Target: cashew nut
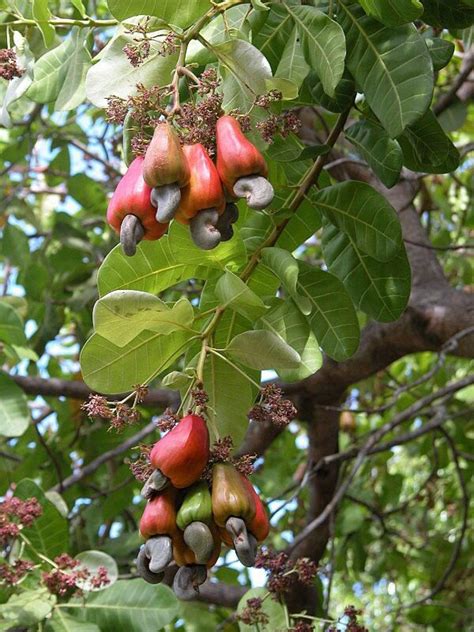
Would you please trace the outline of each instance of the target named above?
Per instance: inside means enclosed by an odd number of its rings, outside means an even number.
[[[239,211],[235,203],[228,202],[223,213],[219,218],[217,222],[216,227],[221,234],[221,240],[222,242],[230,240],[232,237],[234,232],[232,226],[238,219],[239,215]]]
[[[170,537],[165,535],[159,535],[148,539],[144,547],[145,553],[149,560],[149,568],[152,573],[161,573],[171,561],[173,557],[172,545],[172,541]]]
[[[156,554],[154,550],[156,543],[150,552],[149,540],[146,544],[141,547],[136,561],[138,574],[147,582],[153,584],[158,584],[164,579],[164,573],[160,571],[152,571],[150,568],[151,560],[153,560],[153,569],[161,567],[156,563],[157,561]],[[168,561],[165,566],[170,562]],[[155,541],[155,538],[151,539]]]
[[[240,518],[232,516],[226,520],[226,529],[231,535],[236,553],[238,558],[243,565],[249,567],[254,565],[257,549],[257,542],[254,536],[248,532],[244,521]]]
[[[198,564],[206,564],[211,557],[214,547],[214,540],[211,532],[208,526],[204,522],[196,521],[188,525],[184,531],[184,541],[194,553]]]
[[[146,481],[142,488],[140,493],[142,497],[148,499],[155,493],[162,490],[168,485],[169,479],[160,472],[162,471],[155,469]]]
[[[200,248],[204,250],[209,250],[214,248],[221,242],[221,234],[216,227],[219,217],[217,210],[215,208],[200,210],[190,221],[190,230],[191,236],[195,244]]]
[[[156,216],[156,220],[161,223],[168,223],[173,219],[181,199],[181,192],[177,183],[170,184],[152,188],[150,196],[150,202],[157,209]]]
[[[145,233],[144,228],[139,218],[131,214],[127,214],[122,221],[120,229],[120,241],[123,251],[126,256],[133,256],[136,252],[136,246],[143,238]]]
[[[199,590],[199,586],[204,583],[207,577],[207,571],[205,566],[201,565],[191,565],[180,567],[175,576],[173,583],[173,590],[178,598],[184,600],[190,600],[195,599]]]
[[[250,208],[258,210],[264,209],[272,202],[274,195],[274,191],[270,182],[262,176],[254,175],[239,178],[234,184],[233,191],[236,196],[246,198],[247,203]]]

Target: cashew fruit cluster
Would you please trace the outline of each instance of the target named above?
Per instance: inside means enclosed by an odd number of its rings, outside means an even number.
[[[207,572],[216,562],[220,555],[222,543],[234,549],[240,561],[247,566],[254,565],[257,543],[268,537],[269,523],[264,505],[249,480],[230,463],[215,463],[212,467],[212,483],[202,478],[209,459],[209,436],[205,420],[200,415],[188,414],[173,429],[155,444],[150,454],[150,460],[154,470],[143,487],[142,495],[148,500],[139,524],[141,536],[146,540],[137,557],[137,569],[142,578],[151,584],[163,581],[165,569],[173,563],[179,567],[174,577],[173,590],[180,599],[193,599],[199,587],[207,579]]]
[[[109,204],[106,221],[119,233],[124,254],[131,256],[135,253],[137,244],[143,239],[157,240],[165,233],[172,219],[189,226],[191,236],[195,244],[201,249],[208,250],[233,237],[232,225],[238,220],[238,211],[235,201],[243,197],[251,209],[264,209],[271,203],[274,194],[272,185],[266,178],[268,171],[264,158],[255,146],[245,137],[237,120],[231,116],[223,115],[216,123],[216,164],[212,161],[204,146],[198,143],[181,146],[179,139],[171,124],[166,121],[158,123],[144,157],[136,158],[120,182]]]

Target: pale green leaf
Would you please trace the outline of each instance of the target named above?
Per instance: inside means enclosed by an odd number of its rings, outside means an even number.
[[[336,361],[340,361],[348,358],[357,350],[359,343],[359,325],[353,304],[340,280],[332,274],[300,262],[300,274],[298,280],[299,292],[308,297],[312,305],[312,311],[308,319],[320,346],[326,353]]]
[[[179,329],[189,329],[193,321],[194,315],[192,306],[186,298],[182,297],[171,309],[157,297],[145,292],[119,290],[110,293],[103,297],[95,304],[93,312],[93,322],[95,332],[119,347],[123,347],[129,344],[136,336],[144,331],[165,335]]]
[[[387,261],[393,257],[400,247],[402,238],[400,223],[396,212],[386,199],[368,184],[351,180],[334,185],[321,190],[314,198],[314,203],[326,216],[333,224],[350,236],[361,250],[380,261]]]
[[[37,21],[37,24],[42,34],[45,46],[47,47],[51,47],[55,40],[55,28],[48,22],[52,17],[51,11],[48,9],[48,0],[33,0],[32,5],[32,11],[33,19]]]
[[[24,326],[22,321],[16,310],[6,302],[0,300],[0,341],[15,345],[23,346],[26,345],[26,339],[24,331]]]
[[[111,556],[101,551],[95,550],[86,550],[81,552],[74,558],[80,562],[78,569],[85,569],[90,574],[89,578],[77,580],[77,584],[82,590],[87,592],[108,589],[118,580],[118,569],[117,564]],[[98,588],[94,586],[91,580],[95,577],[101,567],[106,568],[109,582],[105,587]]]
[[[107,4],[112,15],[120,21],[133,16],[143,15],[154,16],[169,24],[184,28],[192,24],[212,6],[209,0],[194,0],[190,2],[186,0],[134,0],[132,3],[128,0],[108,0]]]
[[[358,85],[358,90],[364,93],[368,103],[391,137],[397,137],[402,131],[425,113],[431,101],[433,89],[433,67],[429,52],[423,39],[412,24],[391,28],[384,27],[376,20],[366,15],[360,6],[353,4],[349,5],[339,2],[341,13],[341,22],[347,37],[347,64]]]
[[[33,628],[50,614],[56,601],[56,597],[50,594],[46,588],[39,588],[36,590],[26,590],[18,594],[11,595],[7,602],[2,604],[2,618],[10,621],[13,629],[18,626],[12,624],[16,624],[21,627]]]
[[[283,286],[303,314],[308,315],[311,311],[311,304],[307,298],[299,295],[297,288],[297,283],[299,271],[298,262],[288,251],[281,248],[274,247],[270,248],[264,248],[262,251],[262,260],[279,278]]]
[[[289,80],[299,87],[309,72],[310,68],[305,59],[304,55],[298,35],[298,30],[295,26],[286,42],[280,61],[275,72],[275,78],[284,78]]]
[[[9,376],[0,371],[0,436],[9,437],[16,437],[20,436],[28,429],[30,422],[30,414],[27,403],[27,399],[23,391]],[[0,311],[0,320],[1,318],[1,309]]]
[[[287,629],[285,610],[281,603],[270,598],[266,598],[268,593],[266,588],[253,588],[246,592],[239,602],[237,609],[239,615],[247,606],[247,600],[258,598],[262,600],[262,604],[261,611],[267,615],[267,623],[258,624],[260,632],[274,632],[278,630],[283,630]],[[244,624],[242,621],[239,621],[239,630],[242,632],[255,632],[255,626]]]
[[[206,279],[217,270],[224,271],[225,267],[236,271],[245,261],[245,250],[243,242],[237,234],[229,241],[221,244],[213,250],[205,251],[194,245],[189,235],[189,229],[173,221],[168,234],[156,242],[145,241],[140,243],[133,258],[126,257],[119,246],[113,249],[106,258],[99,270],[98,279],[99,294],[102,296],[114,290],[124,289],[145,291],[156,294],[184,280],[192,278]]]
[[[100,58],[87,73],[86,82],[86,90],[87,98],[95,105],[102,108],[107,105],[107,98],[113,95],[125,98],[136,93],[138,83],[148,88],[154,85],[164,85],[170,83],[172,71],[174,70],[177,60],[177,53],[164,56],[159,54],[160,48],[165,36],[153,34],[154,38],[150,40],[150,53],[146,60],[137,68],[133,67],[123,51],[124,47],[133,41],[133,35],[118,33],[107,45],[100,54]],[[120,81],[116,80],[120,76]]]
[[[385,186],[390,188],[398,182],[403,161],[403,156],[402,151],[398,142],[390,137],[384,128],[373,122],[368,120],[362,120],[354,124],[345,130],[345,136],[359,151]]]
[[[359,250],[352,239],[328,223],[323,230],[323,251],[329,270],[341,280],[357,308],[363,311],[375,319],[382,322],[388,322],[396,320],[403,312],[407,304],[410,292],[410,282],[411,278],[410,267],[403,245],[393,259],[384,263],[376,260]]]
[[[227,112],[236,108],[249,109],[257,96],[267,92],[266,81],[272,77],[271,69],[267,60],[255,46],[243,40],[234,39],[223,43],[211,46],[211,50],[216,56],[219,62],[219,71],[223,79],[221,88],[223,93],[223,109]]]
[[[413,21],[420,17],[423,12],[423,6],[419,0],[359,0],[366,13],[375,18],[387,26],[396,26]]]
[[[179,331],[164,336],[160,334],[144,331],[124,347],[116,346],[98,334],[93,334],[82,348],[80,359],[82,375],[85,382],[92,390],[107,394],[114,394],[132,391],[135,385],[146,383],[163,372],[184,352],[190,337],[190,333]]]
[[[173,621],[179,612],[179,602],[170,588],[163,585],[150,585],[140,579],[118,581],[110,588],[99,592],[89,593],[85,601],[73,602],[66,604],[72,614],[74,608],[82,609],[82,614],[87,620],[96,624],[102,632],[154,632],[163,628]]]
[[[266,329],[281,337],[289,345],[298,352],[301,358],[300,365],[295,369],[277,369],[279,376],[286,382],[302,380],[313,374],[321,367],[322,357],[316,337],[310,328],[307,320],[291,300],[277,300],[276,305],[257,321],[256,327]]]
[[[258,295],[254,292],[238,276],[227,270],[220,278],[215,287],[215,293],[223,305],[251,319],[256,318],[266,311],[265,305]]]
[[[318,75],[328,96],[334,96],[336,87],[343,75],[346,50],[344,33],[339,24],[330,18],[326,14],[311,6],[290,6],[286,5],[286,9],[293,19],[297,27],[303,52],[307,63]]]
[[[99,627],[92,623],[80,621],[67,614],[62,608],[55,608],[51,618],[48,620],[45,628],[46,632],[101,632]]]
[[[269,330],[256,330],[241,333],[234,337],[228,346],[226,351],[235,359],[249,367],[260,370],[267,369],[290,369],[299,368],[301,361],[299,353],[287,344],[282,337]]]
[[[69,537],[68,522],[61,514],[53,503],[47,499],[43,491],[33,480],[27,479],[23,479],[17,485],[15,491],[15,496],[24,500],[34,497],[38,500],[42,507],[43,511],[41,515],[35,519],[31,526],[24,528],[23,532],[34,548],[36,552],[40,553],[52,559],[56,556],[68,550],[69,542]]]

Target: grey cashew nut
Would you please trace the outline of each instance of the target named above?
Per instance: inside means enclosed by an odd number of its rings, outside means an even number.
[[[168,484],[169,480],[166,476],[162,474],[160,470],[155,469],[146,481],[142,488],[140,493],[142,497],[148,499],[153,496],[153,494],[165,488]]]
[[[226,529],[231,535],[233,542],[235,551],[240,562],[245,566],[249,567],[254,565],[257,551],[257,542],[254,536],[248,531],[244,521],[240,518],[232,516],[226,520]]]
[[[221,242],[221,233],[216,227],[219,217],[218,211],[214,208],[200,210],[190,221],[190,230],[191,236],[195,244],[200,248],[204,250],[209,250],[214,248]]]
[[[205,582],[207,577],[207,570],[205,566],[201,565],[191,565],[180,567],[174,578],[173,585],[173,590],[178,598],[184,600],[190,600],[195,599],[199,591],[199,586]]]
[[[153,188],[150,195],[150,202],[157,209],[156,214],[156,220],[161,223],[168,223],[173,219],[181,199],[181,191],[177,183],[173,183]]]
[[[145,232],[144,228],[139,218],[132,214],[127,214],[122,221],[120,229],[120,241],[123,251],[126,256],[133,256],[136,252],[136,245],[143,239]]]
[[[228,202],[222,215],[220,215],[217,222],[216,227],[221,234],[221,242],[229,241],[232,237],[234,233],[232,226],[238,219],[239,213],[237,206],[233,202]]]
[[[239,178],[235,183],[233,189],[234,194],[238,197],[246,198],[247,204],[250,208],[258,210],[264,209],[272,202],[274,195],[274,191],[272,185],[264,176],[252,175]]]
[[[172,541],[170,537],[165,535],[158,535],[160,536],[155,536],[148,539],[144,546],[145,555],[149,558],[149,570],[153,573],[161,573],[173,559],[173,554]]]
[[[207,564],[212,555],[214,548],[214,539],[208,526],[204,522],[196,521],[189,524],[184,531],[184,541],[195,554],[197,564]]]
[[[157,584],[161,582],[164,577],[164,573],[155,573],[150,570],[149,565],[150,560],[146,553],[144,544],[140,549],[136,562],[138,574],[146,581],[151,584]]]

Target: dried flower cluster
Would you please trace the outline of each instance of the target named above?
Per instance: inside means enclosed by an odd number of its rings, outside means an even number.
[[[133,461],[129,461],[129,466],[132,473],[137,480],[141,482],[145,482],[153,472],[153,469],[150,462],[150,453],[153,446],[152,445],[140,444],[138,448],[139,450],[139,456]]]
[[[118,402],[109,402],[105,397],[98,395],[90,395],[88,400],[80,407],[89,417],[93,417],[110,420],[109,430],[113,429],[118,432],[122,430],[127,426],[132,425],[138,422],[140,418],[140,413],[134,406],[130,406],[124,403]]]
[[[34,568],[34,564],[29,561],[18,559],[12,565],[4,563],[0,565],[0,584],[2,583],[9,586],[12,586],[20,582],[26,574]]]
[[[99,566],[96,573],[92,574],[87,568],[80,566],[80,562],[72,558],[68,554],[64,553],[54,559],[57,568],[42,574],[42,579],[49,592],[58,596],[63,597],[75,595],[78,596],[82,594],[81,583],[87,580],[92,588],[98,589],[103,587],[110,583],[107,570],[104,566]]]
[[[265,142],[270,143],[274,142],[274,137],[278,134],[285,138],[291,133],[297,133],[301,126],[301,121],[295,112],[288,110],[278,115],[276,114],[271,114],[265,119],[257,123],[256,127]]]
[[[263,602],[261,598],[255,597],[247,600],[247,605],[237,617],[241,622],[247,625],[252,625],[257,626],[260,624],[264,625],[268,623],[269,619],[267,614],[262,610],[262,604]]]
[[[311,623],[303,621],[299,621],[291,628],[291,632],[312,632],[314,631],[314,627]]]
[[[261,389],[261,402],[253,407],[248,414],[248,419],[258,422],[267,422],[279,427],[283,427],[289,424],[291,420],[295,418],[297,414],[297,410],[291,401],[283,398],[281,389],[277,386],[273,384],[269,384]]]
[[[268,574],[267,587],[270,593],[276,597],[289,590],[294,584],[297,581],[307,585],[311,584],[317,572],[317,566],[314,562],[307,558],[299,558],[293,563],[289,558],[287,554],[283,552],[278,553],[269,549],[265,549],[258,553],[255,565],[256,568],[263,568]]]
[[[20,77],[24,74],[25,70],[19,67],[16,52],[12,49],[6,48],[4,49],[0,49],[0,77],[9,81],[16,77]]]
[[[129,61],[133,67],[138,67],[149,57],[151,50],[151,41],[158,41],[160,34],[150,35],[149,30],[150,19],[148,18],[135,25],[131,25],[126,32],[134,36],[133,41],[126,45],[123,50]],[[179,47],[179,41],[174,33],[169,32],[165,37],[156,53],[161,56],[167,56],[177,51]]]
[[[167,432],[173,428],[178,424],[179,420],[178,416],[175,414],[173,412],[170,408],[166,408],[164,412],[161,417],[157,420],[156,425],[159,430],[163,433]]]
[[[206,411],[208,400],[209,402],[209,397],[205,390],[201,387],[195,387],[191,392],[191,396],[196,407],[200,407],[201,411],[204,412]],[[189,412],[192,413],[191,409]]]
[[[362,613],[362,611],[357,609],[352,605],[348,605],[344,610],[344,615],[338,619],[338,623],[341,623],[343,626],[344,632],[368,632],[368,628],[367,628],[358,622],[358,618]],[[328,628],[328,632],[337,632],[340,628],[337,626],[333,626]]]
[[[19,533],[22,527],[29,527],[42,513],[42,507],[36,498],[31,498],[24,500],[15,497],[11,497],[0,503],[0,544],[5,545],[10,538],[16,537]]]
[[[226,436],[221,439],[216,440],[211,447],[207,467],[202,477],[211,482],[212,478],[212,468],[215,463],[226,462],[233,464],[236,469],[242,474],[249,477],[254,471],[253,464],[257,456],[253,454],[245,454],[238,457],[233,457],[232,453],[234,446],[233,441],[231,436]]]

